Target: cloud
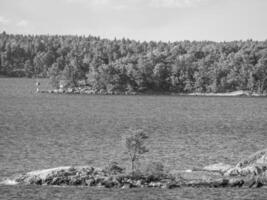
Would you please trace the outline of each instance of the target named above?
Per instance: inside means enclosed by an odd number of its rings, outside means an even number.
[[[62,0],[70,4],[78,4],[89,7],[94,8],[105,8],[117,10],[124,10],[124,9],[136,7],[137,4],[139,7],[145,5],[141,3],[141,0]]]
[[[24,27],[28,26],[29,22],[26,20],[23,20],[19,21],[16,25],[20,27]]]
[[[150,0],[150,6],[155,7],[159,7],[176,8],[193,7],[197,6],[200,3],[204,1],[207,1],[205,0]]]
[[[2,16],[0,16],[0,24],[3,25],[7,25],[9,22],[9,20]]]
[[[82,3],[86,2],[86,0],[64,0],[68,3]]]
[[[75,4],[81,4],[89,6],[102,6],[102,7],[106,6],[110,8],[114,8],[118,10],[124,9],[127,8],[142,8],[146,7],[159,8],[179,8],[190,7],[194,7],[198,5],[203,2],[207,1],[209,0],[62,0],[68,3]]]
[[[66,0],[67,3],[80,3],[90,5],[106,5],[110,3],[110,0]]]

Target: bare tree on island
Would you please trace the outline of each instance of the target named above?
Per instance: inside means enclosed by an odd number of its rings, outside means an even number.
[[[145,145],[145,140],[149,138],[148,137],[144,132],[142,129],[134,130],[131,129],[129,130],[130,136],[126,137],[125,143],[126,147],[127,154],[129,155],[131,163],[131,170],[133,174],[136,170],[136,167],[137,163],[142,155],[149,151]]]

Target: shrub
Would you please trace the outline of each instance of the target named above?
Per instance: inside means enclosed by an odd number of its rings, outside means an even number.
[[[146,166],[144,170],[144,172],[145,176],[146,176],[150,179],[154,181],[159,180],[161,180],[163,178],[167,178],[168,175],[167,174],[165,171],[164,166],[161,162],[157,162],[153,161],[151,162],[149,162]]]
[[[157,162],[153,161],[151,162],[149,162],[146,167],[145,169],[145,173],[148,174],[160,174],[164,173],[164,166],[161,162]]]
[[[125,170],[125,169],[119,166],[117,162],[110,162],[106,168],[105,169],[106,172],[110,174],[120,174],[124,172]]]

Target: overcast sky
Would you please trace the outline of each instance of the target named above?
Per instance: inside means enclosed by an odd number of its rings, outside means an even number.
[[[120,38],[124,37],[143,41],[144,40],[180,41],[181,40],[207,40],[222,41],[254,39],[255,40],[263,40],[267,39],[267,0],[0,0],[0,32],[4,30],[8,33],[39,34],[65,34],[90,35],[99,36],[112,39],[115,37]]]

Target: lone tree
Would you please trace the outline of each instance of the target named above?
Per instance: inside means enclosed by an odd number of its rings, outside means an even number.
[[[136,165],[142,154],[143,154],[149,151],[148,150],[145,145],[145,140],[149,138],[148,137],[141,128],[137,130],[129,130],[130,134],[130,136],[126,138],[125,144],[126,146],[127,152],[130,158],[131,164],[131,168],[133,174],[136,170]]]

